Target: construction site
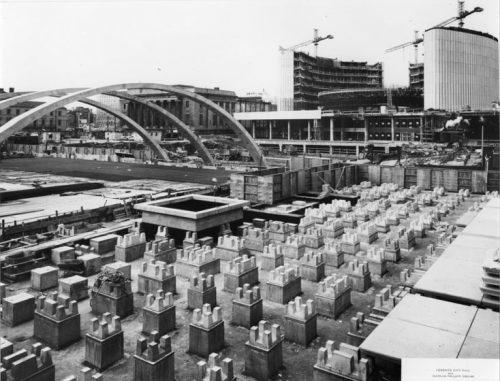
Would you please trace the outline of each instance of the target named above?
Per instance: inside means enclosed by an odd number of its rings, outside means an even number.
[[[460,0],[456,16],[415,33],[413,40],[386,50],[386,54],[414,47],[415,57],[408,67],[409,87],[384,87],[384,63],[318,56],[318,46],[338,37],[314,30],[313,39],[280,50],[280,97],[277,104],[255,95],[239,96],[233,91],[159,82],[121,82],[91,87],[71,87],[0,93],[0,381],[254,381],[394,381],[460,378],[497,381],[500,353],[500,213],[499,108],[490,102],[498,100],[498,39],[492,35],[464,27],[464,19],[484,11],[480,6],[467,11]],[[44,129],[62,124],[74,103],[90,124],[69,130]],[[475,360],[480,360],[487,378],[476,377]],[[103,129],[91,124],[93,109],[100,111],[95,120],[106,125]],[[424,364],[433,358],[444,362],[434,370]],[[418,48],[424,44],[424,62],[419,62]],[[410,360],[419,368],[408,374]]]

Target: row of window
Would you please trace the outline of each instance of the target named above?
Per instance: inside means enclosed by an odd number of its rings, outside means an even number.
[[[21,114],[21,109],[17,108],[11,108],[13,107],[6,109],[6,112],[5,110],[6,115],[15,115],[17,116]],[[60,110],[57,111],[57,116],[62,116],[62,111]],[[22,111],[23,113],[29,110],[30,109],[23,109]],[[54,112],[50,112],[50,116],[54,116]]]

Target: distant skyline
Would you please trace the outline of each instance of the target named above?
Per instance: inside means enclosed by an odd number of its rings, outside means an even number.
[[[88,1],[0,0],[0,88],[15,87],[17,91],[36,90],[66,87],[94,86],[137,81],[212,87],[236,91],[240,95],[264,90],[273,97],[277,97],[279,85],[279,46],[288,47],[312,39],[313,29],[318,27],[320,36],[331,34],[335,37],[319,44],[318,55],[343,60],[366,61],[371,64],[383,61],[385,86],[408,86],[408,63],[413,60],[414,50],[412,46],[387,55],[385,49],[413,40],[415,30],[423,31],[455,15],[457,11],[457,0],[338,0],[332,1],[266,0],[113,1]],[[488,33],[498,38],[500,9],[498,0],[466,0],[465,10],[480,6],[486,10],[465,19],[465,27]],[[313,45],[301,50],[313,53]],[[419,60],[423,61],[421,45]]]

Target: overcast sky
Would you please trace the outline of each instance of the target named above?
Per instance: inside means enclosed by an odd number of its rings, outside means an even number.
[[[320,36],[331,34],[336,38],[319,44],[319,55],[334,58],[384,63],[385,84],[406,86],[408,82],[408,62],[413,60],[413,46],[390,54],[384,54],[384,49],[413,40],[414,30],[423,31],[457,14],[457,0],[282,0],[261,0],[105,1],[48,1],[0,0],[0,87],[15,87],[18,91],[80,86],[96,86],[122,82],[151,81],[169,84],[188,84],[203,87],[219,87],[236,91],[239,95],[264,89],[273,96],[278,96],[279,60],[279,45],[287,47],[312,39],[313,28],[318,28]],[[465,19],[465,27],[499,36],[499,0],[466,0],[465,10],[480,6],[486,10]],[[306,51],[313,52],[312,44]]]

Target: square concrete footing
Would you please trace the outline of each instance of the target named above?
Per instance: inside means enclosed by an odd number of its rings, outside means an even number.
[[[312,282],[318,282],[325,277],[325,264],[324,262],[317,265],[314,265],[303,263],[300,266],[300,273],[301,277]]]
[[[327,317],[331,318],[336,319],[346,310],[351,306],[351,287],[347,287],[340,292],[334,296],[321,295],[315,294],[316,310],[318,314]]]
[[[90,239],[90,247],[94,249],[95,253],[99,254],[103,254],[114,251],[117,241],[119,237],[117,234],[110,234],[98,237]]]
[[[173,294],[176,294],[176,276],[174,275],[162,280],[147,276],[143,274],[138,274],[138,293],[148,295],[146,294],[154,293],[158,290],[163,290],[165,293],[170,292]]]
[[[270,271],[275,269],[280,266],[284,266],[284,257],[283,255],[277,256],[270,256],[262,255],[261,258],[261,269],[266,271]]]
[[[224,322],[221,321],[208,328],[193,324],[190,324],[189,329],[189,352],[200,356],[206,358],[213,352],[217,352],[224,348]]]
[[[95,274],[101,271],[102,264],[102,260],[100,255],[90,253],[79,256],[77,259],[83,261],[84,271],[85,271],[85,275],[88,276]]]
[[[14,349],[13,344],[9,341],[5,339],[2,337],[0,337],[0,358],[3,359],[7,356],[11,355],[13,353]]]
[[[34,296],[24,292],[3,299],[2,305],[3,309],[2,312],[2,322],[9,326],[15,326],[28,321],[33,320],[34,316],[35,306],[35,300]]]
[[[92,311],[95,315],[100,315],[108,312],[121,318],[128,316],[133,313],[134,309],[133,302],[133,292],[124,292],[117,295],[112,295],[98,291],[97,292],[93,292],[91,305]]]
[[[224,273],[224,291],[231,292],[235,292],[238,287],[242,287],[244,284],[248,284],[252,286],[259,283],[259,277],[258,268],[254,267],[245,272],[240,274],[230,273]]]
[[[338,268],[344,264],[344,254],[342,253],[333,253],[323,252],[323,257],[324,255],[326,265]]]
[[[103,271],[116,272],[120,272],[124,274],[128,279],[131,279],[131,264],[128,264],[124,262],[118,261],[109,264],[107,264],[103,267]]]
[[[344,254],[355,255],[356,255],[357,252],[360,251],[360,243],[358,242],[354,243],[346,242],[342,242],[342,250]]]
[[[44,291],[58,286],[58,268],[50,266],[45,266],[31,270],[31,288],[36,291]]]
[[[188,288],[187,293],[188,305],[188,309],[192,310],[197,308],[201,309],[204,304],[209,304],[213,309],[217,304],[217,298],[216,287],[214,286],[203,291],[197,290],[198,289]]]
[[[361,275],[349,274],[350,279],[351,277],[352,285],[352,289],[359,292],[363,293],[368,290],[371,286],[372,284],[371,279],[371,275],[369,272]]]
[[[261,299],[257,300],[252,303],[247,303],[242,299],[233,299],[232,318],[232,323],[236,325],[245,327],[249,329],[253,326],[257,325],[259,321],[263,319],[263,300]]]
[[[281,334],[280,325],[274,324],[269,331],[266,321],[261,321],[258,326],[251,327],[249,340],[245,344],[245,370],[244,374],[252,377],[260,381],[266,381],[276,376],[283,367],[283,351],[282,346],[284,338]]]
[[[295,317],[284,315],[285,329],[285,339],[289,341],[294,342],[303,346],[306,346],[313,340],[317,337],[317,312],[308,318],[304,320],[295,318]]]
[[[395,262],[399,262],[400,258],[401,260],[400,250],[399,248],[395,250],[393,250],[385,248],[385,259],[388,261]]]
[[[123,331],[120,330],[102,339],[89,334],[86,335],[85,340],[85,364],[101,372],[123,358],[124,352],[124,338]]]
[[[181,276],[186,278],[190,278],[194,275],[197,275],[203,273],[207,275],[215,275],[220,273],[220,259],[216,258],[211,261],[201,264],[197,264],[191,263],[181,260],[178,258],[175,264],[175,270],[177,276]]]
[[[380,261],[372,261],[368,260],[368,265],[370,273],[378,276],[381,277],[387,272],[387,263],[385,260],[378,262]]]
[[[277,303],[283,304],[287,303],[298,295],[302,293],[301,286],[301,278],[300,276],[293,279],[289,282],[282,284],[272,281],[268,281],[266,285],[267,287],[267,291],[266,300]]]
[[[155,311],[146,307],[144,307],[142,311],[143,315],[143,333],[150,334],[155,331],[160,335],[164,335],[164,334],[174,330],[176,326],[176,322],[175,305],[167,308],[162,311]]]
[[[171,339],[167,334],[160,338],[158,333],[154,332],[150,338],[149,344],[145,338],[141,338],[137,340],[136,351],[134,355],[134,381],[175,381],[175,366],[174,353],[171,347]]]
[[[89,297],[88,290],[88,279],[77,275],[66,278],[59,279],[59,294],[68,296],[71,300],[75,300],[77,301],[85,299]]]
[[[50,348],[58,350],[62,349],[80,340],[80,314],[71,315],[66,317],[65,319],[59,320],[51,318],[39,312],[35,312],[34,317],[34,337],[50,347]]]
[[[115,260],[125,262],[131,262],[135,260],[143,257],[146,247],[146,242],[144,241],[127,247],[115,246]]]
[[[59,246],[61,247],[53,248],[51,251],[51,262],[57,265],[66,260],[71,260],[75,259],[75,251],[73,247],[67,246]]]
[[[248,342],[244,344],[246,347],[245,366],[245,374],[255,378],[260,381],[267,381],[279,373],[283,366],[282,344],[283,339],[275,344],[272,348],[268,349],[252,346]]]

